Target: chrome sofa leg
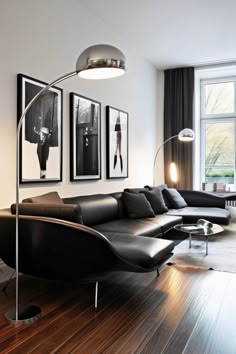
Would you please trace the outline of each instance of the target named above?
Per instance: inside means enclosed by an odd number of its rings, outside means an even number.
[[[97,311],[98,296],[98,281],[96,281],[95,288],[95,311]]]

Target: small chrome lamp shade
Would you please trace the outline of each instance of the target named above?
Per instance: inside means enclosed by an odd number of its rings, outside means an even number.
[[[117,77],[123,75],[127,69],[126,59],[123,53],[117,48],[113,46],[104,44],[100,44],[98,45],[94,45],[89,47],[82,52],[78,58],[76,65],[76,71],[79,77],[87,79],[105,79]]]
[[[193,141],[195,137],[195,134],[193,130],[188,128],[184,128],[186,129],[181,130],[178,135],[178,139],[181,141],[186,142]]]

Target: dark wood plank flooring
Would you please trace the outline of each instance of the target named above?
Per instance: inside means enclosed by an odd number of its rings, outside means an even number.
[[[164,266],[158,279],[155,272],[146,274],[117,273],[99,284],[99,310],[94,312],[94,284],[57,283],[25,276],[20,277],[21,302],[38,304],[42,310],[42,317],[31,325],[15,325],[8,324],[4,317],[5,312],[14,305],[14,279],[10,285],[6,294],[0,291],[0,353],[36,353],[40,354],[55,353],[138,353],[147,354],[152,353],[219,354],[236,354],[236,274],[170,266]]]

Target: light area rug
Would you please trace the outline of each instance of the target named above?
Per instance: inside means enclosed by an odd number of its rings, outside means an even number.
[[[221,225],[224,227],[224,231],[221,233],[211,237],[209,237],[208,250],[208,255],[206,255],[206,244],[203,238],[193,236],[192,241],[192,246],[193,247],[189,248],[189,240],[188,238],[181,242],[175,247],[174,252],[174,256],[169,260],[168,264],[174,264],[178,266],[193,267],[216,270],[218,271],[231,272],[236,273],[236,208],[232,207],[227,207],[231,213],[232,217],[230,225]]]
[[[1,264],[2,262],[1,260],[0,263],[0,283],[2,283],[9,280],[12,276],[13,279],[15,276],[16,275],[12,274],[14,271],[15,270],[9,267],[3,263],[4,264]]]

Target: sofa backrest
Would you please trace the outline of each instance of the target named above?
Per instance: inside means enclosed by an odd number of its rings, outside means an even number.
[[[225,208],[225,199],[222,197],[204,191],[188,190],[179,190],[179,192],[189,206],[198,207],[210,207],[221,208]]]
[[[93,194],[95,195],[77,196],[78,197],[63,198],[64,204],[77,204],[80,206],[83,224],[88,226],[92,226],[114,220],[119,218],[119,208],[117,199],[116,199],[110,195],[100,194]]]
[[[80,205],[74,204],[76,205],[71,204],[57,203],[41,203],[25,202],[19,204],[19,214],[24,215],[38,216],[42,216],[60,219],[69,221],[82,224],[83,222],[81,215]],[[16,204],[11,204],[11,210],[12,214],[16,214]]]
[[[32,216],[25,216],[21,215],[19,223],[20,238],[19,259],[19,271],[33,276],[44,277],[48,279],[72,280],[79,279],[93,275],[95,277],[98,273],[110,271],[119,259],[115,250],[105,236],[94,230],[82,225],[44,217]],[[1,230],[0,245],[0,255],[6,264],[13,268],[15,267],[15,216],[4,213],[0,213],[0,226]]]
[[[123,199],[123,192],[113,192],[115,193],[110,193],[110,197],[111,196],[117,200],[118,206],[118,218],[123,218],[125,217],[125,213]]]

